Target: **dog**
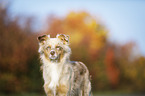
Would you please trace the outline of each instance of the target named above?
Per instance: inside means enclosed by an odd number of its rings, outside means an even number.
[[[71,50],[69,46],[69,36],[67,35],[61,34],[57,34],[56,38],[50,38],[50,35],[46,35],[40,36],[38,38],[39,43],[39,47],[38,51],[40,55],[40,59],[42,63],[41,69],[42,69],[43,76],[44,82],[44,89],[47,96],[91,96],[91,85],[89,72],[86,66],[81,62],[74,61],[70,61],[70,58]]]

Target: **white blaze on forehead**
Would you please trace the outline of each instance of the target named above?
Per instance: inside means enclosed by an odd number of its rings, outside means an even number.
[[[47,44],[48,45],[49,45],[53,48],[55,48],[55,46],[62,43],[58,38],[51,38],[46,42]]]

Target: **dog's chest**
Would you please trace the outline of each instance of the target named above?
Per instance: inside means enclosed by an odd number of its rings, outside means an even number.
[[[48,88],[49,87],[50,88],[54,88],[59,85],[59,81],[61,73],[62,68],[61,70],[60,66],[56,65],[58,64],[53,63],[49,65],[50,66],[45,67],[44,71],[45,69],[44,74],[44,78],[45,82],[50,81],[49,84]]]

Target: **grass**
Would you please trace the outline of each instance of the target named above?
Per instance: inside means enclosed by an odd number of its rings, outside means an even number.
[[[110,91],[101,91],[95,92],[94,91],[93,96],[145,96],[145,95],[141,94],[143,93],[134,92],[127,90],[114,90],[116,91],[110,90],[112,91],[108,90]]]
[[[0,94],[0,96],[47,96],[44,94],[32,93],[21,93],[17,94]]]
[[[145,95],[141,94],[134,93],[124,90],[120,90],[116,91],[101,91],[95,92],[94,91],[93,96],[145,96]],[[0,94],[0,96],[47,96],[45,94],[31,93],[21,93],[17,94]]]

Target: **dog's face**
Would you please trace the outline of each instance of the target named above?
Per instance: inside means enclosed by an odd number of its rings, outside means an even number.
[[[40,36],[38,37],[39,43],[39,52],[40,54],[45,56],[46,59],[52,62],[59,62],[64,56],[64,55],[70,51],[70,49],[68,45],[70,44],[68,44],[69,42],[69,36],[62,34],[60,34],[55,37],[57,38],[50,38],[50,35],[46,35]]]

